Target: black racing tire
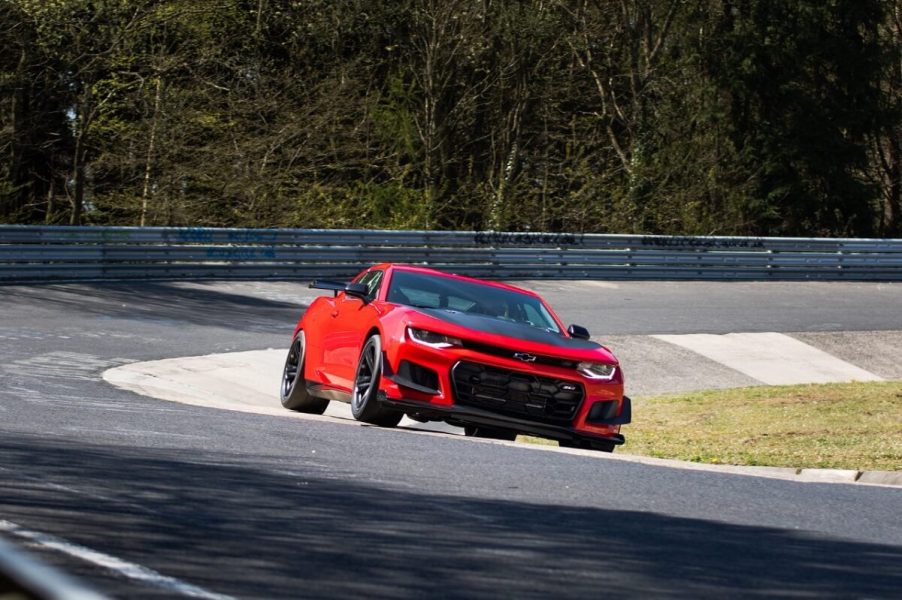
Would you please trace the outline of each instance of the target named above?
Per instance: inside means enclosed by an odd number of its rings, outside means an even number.
[[[378,396],[379,384],[383,369],[383,356],[381,338],[377,333],[368,338],[364,345],[359,359],[352,390],[351,410],[355,420],[383,427],[396,427],[404,415],[403,412],[387,408],[381,405]]]
[[[583,441],[563,440],[559,440],[559,447],[570,448],[578,448],[596,450],[596,451],[612,453],[616,446],[614,443],[600,440],[598,441]]]
[[[464,425],[464,434],[469,437],[474,437],[488,439],[504,440],[509,441],[514,441],[518,435],[516,431],[507,429],[482,426],[472,425]]]
[[[280,397],[282,406],[287,409],[308,414],[323,414],[329,404],[329,400],[311,396],[307,390],[304,377],[305,341],[304,331],[299,331],[293,340],[286,359],[280,389]]]

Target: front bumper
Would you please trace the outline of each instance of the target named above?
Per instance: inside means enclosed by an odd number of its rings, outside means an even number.
[[[448,406],[424,405],[421,401],[402,399],[390,399],[382,394],[382,405],[416,415],[423,420],[441,420],[457,425],[469,424],[515,430],[524,434],[529,434],[552,439],[570,441],[583,441],[588,440],[609,442],[615,445],[624,444],[624,436],[618,433],[600,435],[577,431],[570,427],[554,425],[511,417],[476,408],[457,405]],[[631,402],[628,397],[624,397],[622,414],[629,414]]]
[[[620,432],[620,426],[629,422],[631,415],[631,402],[623,393],[623,382],[619,369],[615,380],[599,382],[584,377],[571,368],[544,364],[524,365],[522,361],[463,348],[432,348],[399,338],[396,344],[389,344],[384,363],[387,367],[381,388],[384,392],[383,403],[423,420],[441,420],[460,426],[468,424],[511,429],[524,433],[560,440],[573,441],[604,441],[617,445],[622,444],[624,439]],[[534,419],[525,415],[501,414],[487,407],[457,403],[452,371],[461,362],[476,363],[487,366],[580,385],[584,391],[582,402],[571,418],[564,421],[552,419]],[[421,378],[410,377],[410,368],[401,369],[403,360],[431,370],[436,375],[425,387]]]

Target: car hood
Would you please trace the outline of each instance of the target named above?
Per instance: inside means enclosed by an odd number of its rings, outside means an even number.
[[[529,351],[542,351],[561,356],[582,356],[586,358],[600,358],[599,353],[607,360],[615,363],[616,360],[604,346],[592,341],[566,337],[556,333],[527,325],[489,316],[444,309],[418,308],[412,309],[417,312],[455,326],[490,336],[499,336],[511,339],[507,345],[516,348],[518,343],[526,342],[545,347],[541,349],[532,347]],[[488,339],[479,339],[475,341],[493,343]],[[469,334],[468,339],[474,339]]]

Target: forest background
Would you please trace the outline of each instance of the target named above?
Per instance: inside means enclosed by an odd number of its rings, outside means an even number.
[[[727,235],[900,236],[902,227],[902,0],[0,0],[0,223],[398,228]]]

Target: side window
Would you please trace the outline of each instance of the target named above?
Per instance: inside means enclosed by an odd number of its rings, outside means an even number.
[[[381,285],[383,278],[384,272],[380,270],[376,271],[372,271],[367,273],[357,282],[366,285],[368,289],[367,296],[368,300],[373,300],[376,296]]]

